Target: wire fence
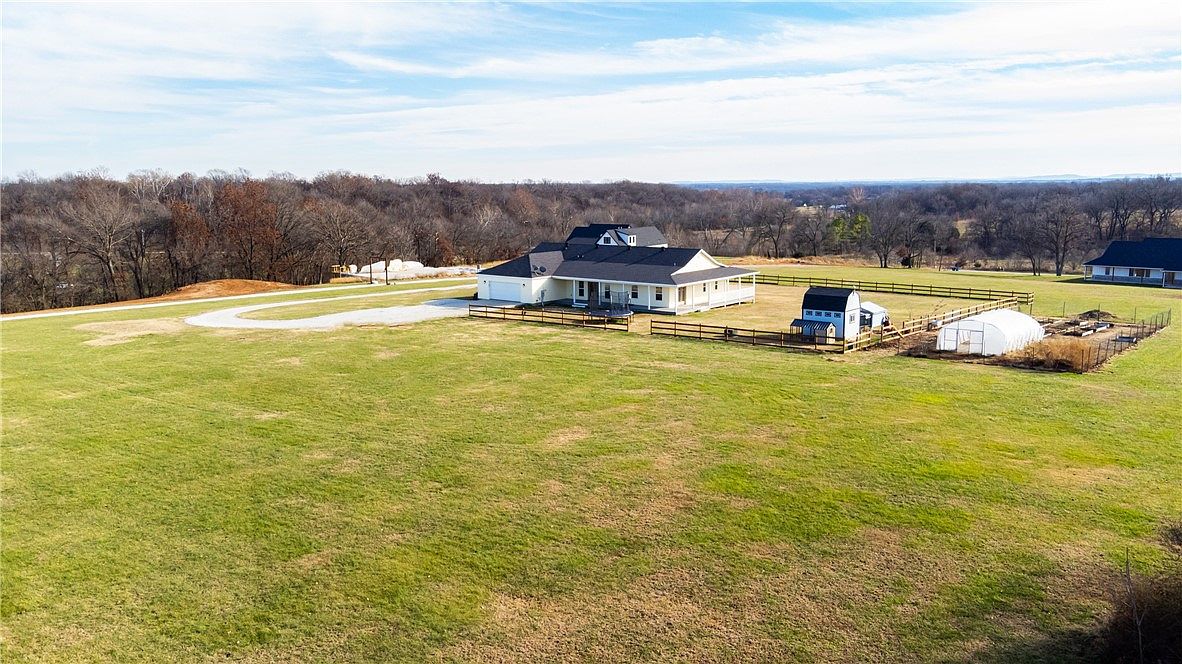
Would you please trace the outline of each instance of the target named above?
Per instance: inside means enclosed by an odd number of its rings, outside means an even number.
[[[1074,358],[1072,369],[1080,373],[1094,370],[1116,355],[1124,351],[1171,324],[1172,320],[1172,310],[1167,310],[1135,323],[1125,323],[1118,326],[1120,334],[1114,338],[1090,344],[1078,350],[1078,358]]]

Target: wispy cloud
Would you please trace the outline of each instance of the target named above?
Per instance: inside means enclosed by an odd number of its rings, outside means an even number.
[[[1178,171],[1182,138],[1179,10],[1172,4],[1052,4],[938,7],[901,16],[874,5],[873,17],[767,16],[772,7],[683,6],[698,15],[669,26],[631,6],[559,8],[529,5],[324,4],[6,6],[4,18],[4,175],[30,168],[51,173],[99,165],[122,171],[159,165],[176,171],[243,166],[255,171],[288,170],[305,175],[336,167],[401,176],[437,171],[459,178],[694,179],[991,176],[1056,172]],[[603,39],[619,29],[626,10],[629,39]]]

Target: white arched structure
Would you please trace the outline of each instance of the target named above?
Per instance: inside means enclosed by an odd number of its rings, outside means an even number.
[[[940,327],[937,343],[937,350],[980,355],[999,355],[1021,349],[1031,343],[1041,340],[1045,335],[1042,326],[1032,317],[1017,311],[1001,309],[984,312]]]

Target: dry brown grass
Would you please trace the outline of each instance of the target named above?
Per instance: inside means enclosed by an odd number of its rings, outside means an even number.
[[[1084,371],[1088,369],[1091,358],[1095,355],[1094,343],[1081,339],[1051,338],[1030,345],[1013,355],[1014,359],[1022,366],[1046,368],[1061,371]]]
[[[145,320],[135,320],[89,323],[76,326],[74,329],[101,335],[82,343],[89,346],[107,346],[126,343],[142,336],[153,335],[166,335],[177,334],[188,327],[179,319],[147,319]]]

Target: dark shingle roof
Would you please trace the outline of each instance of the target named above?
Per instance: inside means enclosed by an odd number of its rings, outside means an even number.
[[[635,238],[635,246],[641,246],[641,247],[668,244],[668,241],[656,226],[645,226],[643,227],[625,227],[616,229],[612,231],[615,240],[621,244],[629,244],[623,235],[631,236]]]
[[[1149,238],[1139,241],[1112,241],[1102,255],[1094,259],[1085,262],[1085,265],[1118,266],[1124,267],[1157,268],[1168,270],[1182,270],[1182,238]]]
[[[677,285],[754,274],[753,270],[734,267],[718,267],[679,274],[673,274],[688,265],[702,250],[693,248],[633,247],[571,243],[542,243],[526,255],[480,272],[487,275],[516,277],[551,276],[594,281],[613,281],[670,285]]]
[[[492,267],[481,269],[478,273],[484,275],[528,278],[532,276],[530,266],[530,255],[526,254],[517,258],[513,259]]]
[[[573,229],[566,239],[566,243],[571,244],[595,244],[603,234],[609,231],[620,228],[626,228],[628,224],[616,224],[592,224]]]
[[[802,308],[807,309],[827,311],[846,311],[848,299],[855,291],[851,289],[813,286],[806,291],[803,301]]]

